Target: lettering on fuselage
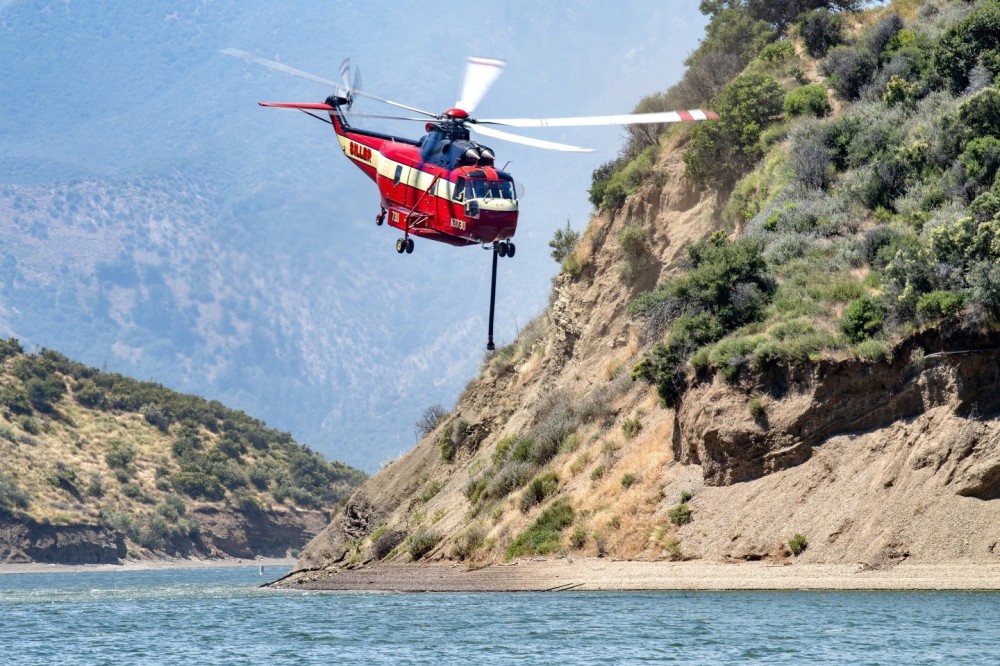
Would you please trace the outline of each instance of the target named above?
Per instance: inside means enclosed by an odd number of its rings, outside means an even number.
[[[451,218],[451,226],[456,229],[463,231],[467,230],[466,229],[466,221],[459,219]]]
[[[370,147],[359,144],[352,141],[349,146],[349,155],[354,158],[367,162],[371,162],[372,156],[372,150]]]

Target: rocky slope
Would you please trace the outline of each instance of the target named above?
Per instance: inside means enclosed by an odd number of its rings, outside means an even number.
[[[710,190],[699,194],[685,178],[681,154],[685,133],[668,137],[650,176],[619,208],[595,215],[565,272],[555,279],[548,309],[510,346],[483,360],[481,371],[446,418],[411,451],[367,482],[302,554],[295,579],[320,581],[337,569],[375,561],[453,560],[485,565],[529,554],[564,554],[634,559],[774,560],[887,567],[906,559],[923,562],[996,562],[1000,511],[999,337],[989,321],[961,324],[953,317],[913,326],[879,342],[888,352],[865,355],[846,345],[832,346],[805,362],[765,364],[762,371],[738,358],[688,368],[675,408],[662,408],[659,394],[645,382],[632,382],[629,373],[661,335],[627,313],[631,300],[683,269],[684,248],[721,230],[733,237],[743,231],[721,222],[726,197]],[[877,222],[875,211],[861,212],[850,233],[859,238]],[[817,326],[834,335],[841,311],[818,315]]]
[[[413,449],[363,485],[328,528],[306,548],[297,568],[308,570],[347,566],[384,557],[412,561],[417,538],[433,541],[423,560],[454,559],[482,563],[502,561],[512,541],[554,501],[564,497],[575,510],[573,525],[562,534],[557,552],[631,559],[786,560],[790,555],[788,541],[798,533],[807,539],[801,561],[884,565],[907,557],[930,562],[960,560],[993,561],[999,537],[1000,438],[997,337],[957,331],[928,330],[900,344],[891,362],[867,362],[847,357],[727,382],[716,376],[696,377],[675,411],[662,408],[653,388],[630,380],[625,371],[640,357],[642,329],[624,313],[630,298],[669,272],[686,243],[717,230],[710,199],[700,198],[685,184],[677,153],[668,153],[658,167],[665,176],[665,185],[647,184],[617,215],[596,217],[578,249],[583,269],[577,278],[561,274],[554,283],[550,310],[523,333],[507,361],[486,358],[481,376],[471,384],[451,415]],[[520,489],[494,502],[472,504],[466,489],[489,464],[505,437],[532,430],[555,408],[551,403],[599,413],[598,417],[578,416],[576,427],[544,469],[556,475],[557,490],[522,513]],[[625,276],[616,239],[623,226],[639,224],[648,231],[650,250],[638,274]],[[461,418],[469,424],[451,463],[442,459],[441,443],[447,429]],[[752,397],[763,397],[764,412],[754,417],[747,406]]]

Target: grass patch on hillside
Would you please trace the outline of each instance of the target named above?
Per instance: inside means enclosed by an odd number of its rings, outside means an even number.
[[[505,554],[506,559],[535,554],[543,555],[555,552],[561,547],[561,541],[564,530],[572,524],[575,517],[575,513],[571,505],[565,500],[558,500],[547,508],[543,512],[525,531],[518,535],[508,548]]]

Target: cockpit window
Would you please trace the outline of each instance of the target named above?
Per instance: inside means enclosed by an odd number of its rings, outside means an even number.
[[[460,202],[464,200],[465,196],[466,179],[462,177],[458,177],[455,183],[453,194],[454,200]]]
[[[497,199],[516,200],[516,194],[513,181],[505,180],[467,179],[465,187],[465,197],[468,199],[487,199],[492,198]]]

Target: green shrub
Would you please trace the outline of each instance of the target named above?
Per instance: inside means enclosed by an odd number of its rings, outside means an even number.
[[[606,472],[606,466],[603,464],[596,466],[592,471],[591,476],[591,480],[595,481],[603,477]]]
[[[969,207],[969,213],[980,223],[989,221],[1000,216],[1000,197],[992,191],[983,193],[975,198]]]
[[[91,408],[100,408],[104,406],[105,402],[105,394],[92,380],[86,379],[77,383],[74,390],[74,398],[80,405]]]
[[[562,264],[571,254],[579,241],[580,237],[579,232],[572,230],[570,226],[569,220],[567,220],[565,229],[556,229],[553,238],[548,244],[551,249],[551,256],[557,263]]]
[[[420,495],[420,501],[424,503],[429,501],[439,493],[442,487],[442,483],[438,479],[433,479],[427,483]]]
[[[177,491],[195,498],[203,498],[213,500],[221,500],[225,495],[225,489],[217,477],[198,471],[178,471],[171,476],[171,483]]]
[[[689,502],[693,497],[693,493],[689,491],[681,491],[679,502],[682,504]]]
[[[526,487],[521,496],[519,504],[522,512],[527,512],[534,506],[543,502],[558,491],[559,484],[559,480],[556,474],[551,472],[534,477]]]
[[[758,58],[762,61],[769,64],[778,64],[792,57],[795,53],[793,44],[788,39],[780,39],[765,46],[759,53]]]
[[[113,438],[108,442],[105,454],[105,462],[113,469],[126,469],[131,465],[137,456],[137,452],[134,446],[130,443],[119,438]]]
[[[996,53],[1000,42],[1000,6],[993,2],[978,3],[975,9],[965,18],[952,24],[939,39],[932,55],[934,69],[950,86],[952,91],[956,93],[963,91],[969,85],[969,73],[979,60],[986,55]]]
[[[32,377],[26,381],[25,388],[29,402],[34,409],[43,412],[50,412],[53,408],[53,403],[59,400],[65,392],[65,385],[61,379],[55,376],[49,376],[44,378]]]
[[[762,417],[766,414],[766,408],[763,399],[758,396],[752,396],[747,404],[747,407],[749,412],[753,418],[758,419]]]
[[[240,460],[247,450],[245,443],[237,436],[226,433],[217,440],[216,445],[216,449],[226,458],[236,461]],[[169,421],[165,420],[160,422],[165,426],[169,425]]]
[[[474,525],[461,532],[454,538],[452,552],[452,556],[462,560],[470,559],[484,545],[486,534],[482,527]]]
[[[268,466],[259,462],[255,462],[250,467],[248,473],[250,483],[259,490],[266,490],[270,484],[271,478],[271,473]]]
[[[619,247],[627,260],[633,262],[641,259],[648,255],[651,249],[646,229],[642,226],[637,224],[629,224],[622,228],[617,237]]]
[[[145,494],[140,485],[134,482],[128,482],[123,484],[122,485],[122,493],[131,499],[137,499],[144,498]]]
[[[741,370],[747,363],[754,351],[767,339],[763,336],[757,335],[753,336],[738,336],[725,338],[713,345],[709,351],[709,359],[725,380],[732,382],[737,378]]]
[[[413,560],[419,560],[436,546],[441,540],[441,535],[435,532],[425,530],[421,530],[410,537],[408,546],[408,550]]]
[[[877,59],[868,49],[849,46],[838,46],[831,49],[827,57],[822,63],[821,70],[828,79],[830,85],[844,100],[853,101],[859,99],[862,88],[870,82],[876,71],[878,64]]]
[[[156,506],[156,512],[166,520],[171,523],[176,523],[186,512],[186,505],[183,499],[175,494],[169,494]]]
[[[501,465],[507,458],[510,452],[520,439],[518,435],[509,435],[499,441],[492,455],[491,460],[493,466]]]
[[[100,498],[104,496],[105,490],[103,479],[101,475],[95,472],[91,474],[86,489],[87,494],[96,498]]]
[[[604,200],[613,175],[624,166],[625,162],[624,158],[620,157],[603,164],[593,171],[592,176],[592,183],[589,193],[589,200],[595,208],[599,208],[605,205]],[[623,197],[621,203],[625,203]]]
[[[29,507],[31,502],[31,496],[26,492],[20,488],[15,478],[3,470],[0,470],[0,513],[8,513],[12,510],[17,509],[25,509]]]
[[[825,86],[817,84],[810,84],[792,90],[785,96],[783,104],[784,113],[789,117],[808,115],[818,117],[824,117],[830,113],[830,107]]]
[[[630,472],[623,474],[620,482],[623,488],[627,489],[629,488],[639,481],[639,477],[635,473]]]
[[[533,554],[548,554],[559,549],[562,532],[572,523],[575,517],[575,513],[571,505],[565,500],[558,500],[550,506],[523,532],[516,537],[507,550],[505,555],[507,559]]]
[[[690,272],[660,285],[636,307],[630,309],[639,314],[652,314],[662,304],[681,312],[698,312],[675,317],[668,342],[656,344],[632,370],[632,380],[642,378],[656,385],[663,405],[673,407],[683,384],[686,361],[696,349],[716,341],[723,336],[726,329],[734,329],[761,317],[776,288],[776,282],[768,271],[759,243],[744,239],[730,241],[718,233],[710,239],[690,245],[687,252],[693,268]]]
[[[28,398],[28,395],[21,384],[11,382],[0,386],[0,403],[12,412],[16,414],[29,414],[31,411],[31,405]]]
[[[582,548],[586,545],[587,537],[587,531],[581,527],[577,527],[570,536],[570,542],[573,547],[578,550]]]
[[[636,418],[631,418],[623,420],[622,429],[625,438],[630,440],[636,437],[642,429],[642,424],[640,420]]]
[[[826,8],[821,8],[803,13],[798,20],[798,31],[803,40],[808,54],[815,58],[822,58],[831,47],[841,44],[844,40],[844,21],[841,15],[832,12]]]
[[[561,265],[561,272],[575,278],[581,273],[582,267],[576,257],[576,255],[571,253],[563,261]]]
[[[171,421],[168,414],[158,405],[154,403],[146,403],[140,407],[140,411],[147,423],[151,424],[163,432],[167,432]]]
[[[998,168],[1000,168],[1000,139],[993,136],[975,138],[969,142],[959,158],[960,163],[964,169],[967,182],[974,187],[983,188],[989,188],[994,184]]]
[[[916,102],[920,94],[921,87],[918,83],[910,82],[901,76],[892,75],[886,84],[886,89],[882,99],[885,104],[890,107],[901,106],[911,108],[915,107]]]
[[[690,523],[693,518],[693,513],[689,506],[686,502],[682,502],[669,511],[668,516],[673,525],[680,526]]]
[[[683,156],[686,167],[686,175],[701,188],[711,186],[727,189],[752,168],[764,154],[759,142],[761,133],[782,111],[784,91],[778,82],[767,74],[749,73],[738,76],[723,87],[710,106],[719,114],[719,120],[700,124],[692,130],[689,145]]]
[[[807,539],[804,535],[797,533],[790,538],[788,542],[788,546],[793,555],[797,557],[799,555],[807,548],[808,544]]]
[[[449,463],[453,461],[456,453],[456,448],[450,437],[446,438],[442,437],[440,441],[440,456],[442,461]]]
[[[78,480],[77,472],[75,468],[62,462],[56,462],[55,469],[53,473],[47,478],[50,484],[57,487],[64,486],[74,487]]]
[[[37,435],[41,433],[42,429],[42,423],[36,418],[26,415],[22,415],[18,421],[19,424],[24,431],[32,435]]]
[[[459,418],[450,422],[445,428],[442,433],[439,440],[441,457],[442,460],[449,463],[453,461],[458,448],[463,441],[468,430],[469,424],[463,419]]]
[[[933,319],[950,316],[960,311],[964,305],[965,300],[962,294],[948,291],[937,290],[922,295],[919,299],[916,307],[917,313],[924,317]]]
[[[272,495],[277,502],[286,504],[290,503],[299,507],[317,509],[322,508],[323,504],[321,497],[314,493],[299,487],[289,485],[286,483],[280,483],[272,490]]]
[[[143,528],[139,532],[136,540],[139,545],[150,550],[161,550],[165,549],[173,538],[174,534],[169,525],[161,516],[153,516]]]
[[[464,494],[472,505],[477,505],[482,498],[490,483],[491,479],[486,476],[471,478],[465,487]]]
[[[17,338],[11,337],[12,338],[0,339],[0,363],[9,358],[23,354],[24,350]]]
[[[853,346],[849,350],[853,356],[864,361],[891,363],[893,358],[893,346],[890,342],[883,340],[871,339],[867,339]]]
[[[254,491],[244,487],[234,490],[232,494],[232,500],[238,510],[245,515],[251,516],[260,514],[265,509],[259,497]]]
[[[869,338],[881,331],[887,314],[886,308],[879,302],[867,297],[862,297],[849,304],[845,310],[841,320],[841,329],[852,342],[860,342]]]

